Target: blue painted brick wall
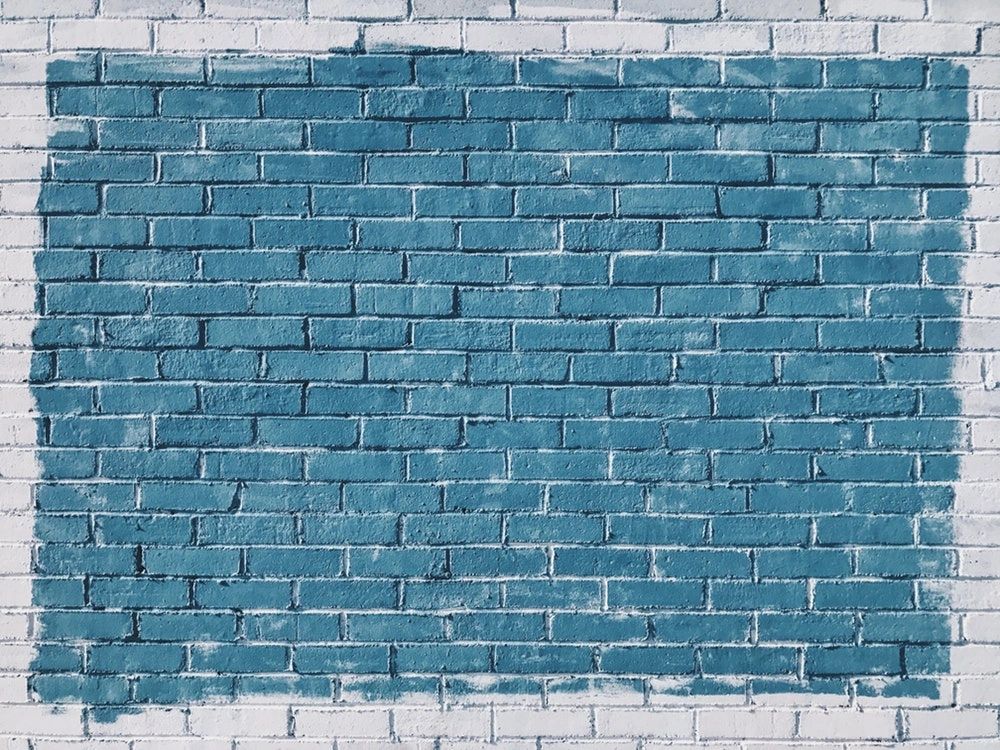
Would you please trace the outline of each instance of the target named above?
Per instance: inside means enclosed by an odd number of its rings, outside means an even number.
[[[689,678],[688,691],[844,690],[850,681],[884,675],[902,694],[929,691],[927,678],[947,669],[946,603],[928,593],[925,581],[954,574],[948,518],[957,451],[969,438],[947,384],[965,298],[953,288],[971,233],[962,221],[966,100],[962,71],[919,60],[533,58],[376,54],[308,59],[93,57],[52,67],[49,90],[53,115],[71,127],[57,134],[39,208],[46,217],[46,250],[39,254],[35,381],[44,482],[37,488],[36,604],[42,608],[34,689],[44,698],[120,704],[271,692],[331,697],[345,675],[368,675],[373,695],[456,686],[470,673],[509,675],[505,690],[534,690],[544,678],[613,676],[638,689],[652,675]]]

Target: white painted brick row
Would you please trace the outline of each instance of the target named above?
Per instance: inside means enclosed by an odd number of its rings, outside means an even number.
[[[254,50],[282,52],[351,49],[363,39],[368,50],[396,47],[509,52],[604,52],[611,51],[673,53],[697,52],[705,54],[771,52],[778,54],[915,54],[970,55],[977,52],[981,42],[983,54],[997,54],[997,28],[945,21],[866,21],[847,14],[834,20],[815,20],[811,14],[793,22],[778,14],[765,19],[765,11],[750,3],[744,13],[677,25],[645,13],[623,14],[613,20],[602,13],[586,14],[591,20],[575,20],[574,8],[552,8],[509,21],[486,8],[482,17],[441,20],[430,14],[400,23],[388,12],[360,19],[347,12],[322,14],[308,20],[291,14],[250,15],[238,12],[245,4],[224,5],[230,12],[194,19],[183,13],[142,16],[136,14],[87,18],[55,18],[50,24],[10,20],[0,21],[0,51],[60,51],[97,49],[176,52]]]

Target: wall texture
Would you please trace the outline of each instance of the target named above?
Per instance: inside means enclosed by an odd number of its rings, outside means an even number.
[[[344,3],[234,2],[44,3],[46,9],[3,3],[1,202],[3,232],[3,548],[0,734],[14,747],[351,746],[711,748],[863,747],[986,748],[998,742],[999,527],[994,514],[1000,417],[992,350],[998,349],[996,227],[998,36],[982,3],[894,1],[876,19],[857,3],[666,2],[614,5],[374,4],[355,20]]]

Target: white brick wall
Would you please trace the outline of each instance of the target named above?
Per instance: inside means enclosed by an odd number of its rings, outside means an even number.
[[[256,705],[152,707],[107,722],[91,721],[83,707],[30,704],[24,678],[31,658],[30,482],[38,476],[29,416],[34,410],[26,383],[33,309],[31,254],[41,240],[39,221],[32,216],[50,125],[45,119],[45,66],[50,54],[78,49],[192,52],[227,49],[284,53],[350,49],[361,40],[367,49],[455,49],[507,52],[610,52],[675,54],[936,55],[959,57],[969,68],[971,86],[981,89],[974,113],[982,122],[1000,119],[1000,1],[988,0],[515,0],[71,0],[1,0],[0,15],[0,321],[0,746],[15,750],[62,750],[91,747],[101,750],[260,750],[276,748],[356,750],[389,747],[409,750],[564,747],[621,750],[847,750],[994,750],[1000,746],[1000,483],[1000,397],[1000,359],[983,354],[1000,347],[1000,230],[1000,164],[1000,128],[991,122],[973,123],[969,139],[969,167],[982,187],[972,191],[968,214],[976,223],[977,256],[968,260],[965,283],[973,289],[964,345],[979,352],[956,370],[956,379],[969,385],[965,401],[975,453],[966,457],[955,510],[961,579],[947,584],[963,644],[952,649],[953,690],[932,709],[859,697],[848,705],[823,707],[800,696],[770,696],[752,701],[736,697],[687,699],[667,693],[552,695],[546,701],[484,695],[449,700],[439,707],[415,700],[375,706],[346,692],[343,706],[312,706],[259,698]]]

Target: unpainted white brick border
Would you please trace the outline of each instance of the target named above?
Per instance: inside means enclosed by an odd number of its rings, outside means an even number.
[[[996,750],[1000,741],[1000,398],[1000,275],[1000,2],[977,0],[725,0],[609,0],[551,3],[532,0],[367,0],[193,0],[102,0],[46,0],[3,0],[0,9],[0,740],[10,750],[57,750],[92,747],[104,750],[326,748],[349,749],[393,747],[414,750],[531,749],[568,746],[604,750],[671,747],[675,750],[873,750],[897,746],[915,750]],[[35,315],[33,254],[41,247],[41,225],[35,211],[51,126],[45,108],[45,67],[53,54],[82,49],[110,49],[160,53],[253,52],[275,54],[352,50],[447,50],[581,54],[608,52],[630,54],[943,55],[968,67],[970,80],[968,168],[975,181],[967,213],[975,228],[975,248],[966,265],[964,285],[972,290],[955,376],[964,386],[963,412],[973,418],[973,451],[963,461],[955,508],[960,577],[947,583],[963,644],[952,648],[953,693],[934,708],[867,699],[844,707],[836,699],[773,695],[747,705],[741,698],[655,698],[655,705],[632,693],[551,695],[546,702],[489,692],[441,706],[421,695],[383,704],[351,700],[331,706],[264,697],[235,704],[147,707],[106,724],[90,720],[85,707],[31,704],[26,682],[31,658],[32,613],[30,567],[33,522],[31,487],[38,476],[28,372]]]

